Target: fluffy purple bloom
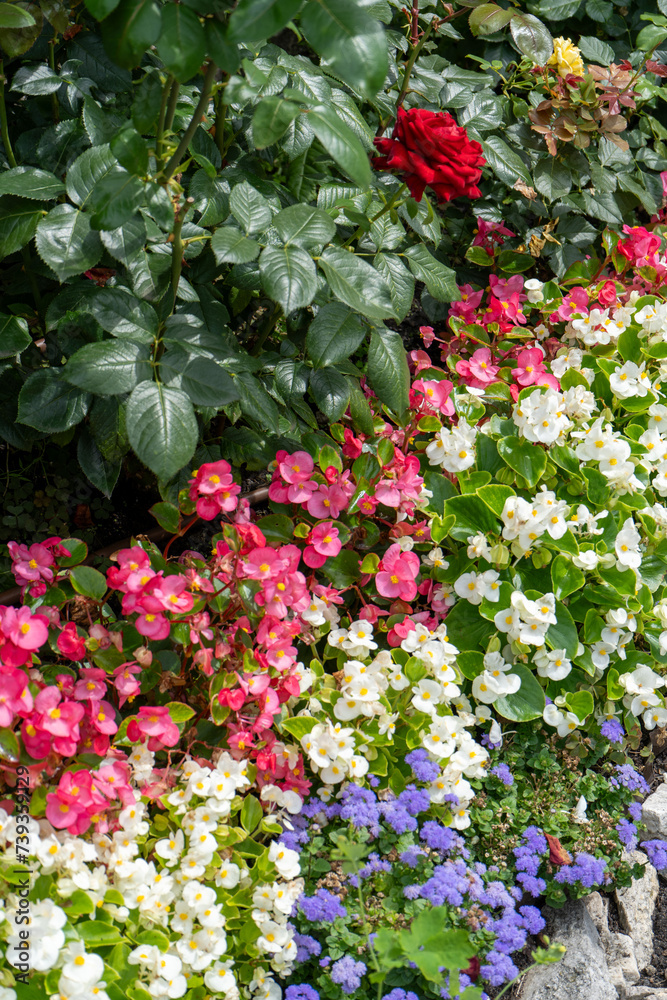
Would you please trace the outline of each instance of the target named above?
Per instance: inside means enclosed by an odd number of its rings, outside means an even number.
[[[639,802],[633,802],[628,805],[628,812],[631,818],[635,822],[641,822],[642,818],[642,804]]]
[[[491,741],[490,736],[491,735],[484,733],[481,738],[481,744],[486,747],[492,750],[499,749],[503,744],[500,742],[495,743]]]
[[[623,819],[614,827],[618,833],[620,842],[630,851],[634,850],[637,845],[637,830],[634,824],[626,819]]]
[[[363,788],[354,784],[349,784],[343,793],[340,809],[340,818],[351,822],[356,828],[367,827],[374,837],[380,833],[381,811],[380,806],[374,793],[368,789]]]
[[[341,986],[341,989],[348,994],[354,993],[361,986],[361,978],[366,971],[366,965],[360,961],[355,961],[351,956],[345,956],[333,964],[330,975],[333,982]]]
[[[655,839],[655,840],[646,841],[642,842],[641,847],[646,853],[652,865],[658,870],[663,870],[667,868],[667,841]]]
[[[519,973],[517,968],[508,956],[492,949],[486,957],[485,963],[481,966],[480,971],[486,980],[493,986],[499,986],[508,981],[516,977]]]
[[[373,852],[369,856],[367,863],[359,870],[358,875],[353,875],[349,876],[348,880],[353,887],[357,888],[359,884],[359,880],[365,879],[376,873],[383,872],[387,873],[391,872],[391,863],[381,859],[377,853]]]
[[[296,961],[300,963],[308,961],[312,957],[318,957],[321,953],[321,946],[319,942],[311,936],[295,933],[294,936],[294,941],[297,946],[297,956]]]
[[[396,800],[382,804],[384,805],[383,811],[385,820],[392,830],[399,835],[408,832],[414,832],[417,828],[417,820]]]
[[[397,801],[411,816],[418,816],[419,814],[428,810],[430,806],[430,798],[428,792],[422,789],[418,789],[413,785],[408,785],[404,791],[398,797]]]
[[[616,775],[610,779],[610,785],[616,788],[622,785],[630,791],[639,792],[646,794],[650,793],[650,787],[641,774],[639,774],[631,764],[615,765]]]
[[[319,888],[313,896],[301,896],[298,901],[298,906],[308,921],[332,922],[337,917],[347,917],[347,911],[338,898],[326,889]]]
[[[285,993],[286,1000],[320,1000],[320,996],[317,990],[306,984],[288,986]]]
[[[602,860],[596,858],[588,853],[583,852],[576,855],[573,864],[561,867],[554,878],[558,883],[573,884],[578,882],[587,889],[597,885],[603,884],[605,875],[606,863]]]
[[[401,988],[396,988],[384,996],[383,1000],[419,1000],[416,994],[411,991],[407,991]]]
[[[423,749],[417,749],[406,755],[405,760],[411,768],[414,776],[417,780],[429,783],[434,781],[438,776],[440,772],[438,765],[433,762],[430,758],[427,751]],[[398,991],[394,990],[390,996]]]
[[[523,835],[527,844],[534,853],[543,854],[547,851],[547,842],[541,830],[535,826],[528,826]]]
[[[427,821],[422,826],[420,833],[420,838],[425,841],[429,848],[446,852],[450,852],[453,848],[457,847],[462,840],[452,828],[446,827],[435,821]]]
[[[600,729],[602,736],[606,738],[610,743],[617,744],[622,744],[625,733],[624,729],[620,721],[615,718],[606,720],[601,726]]]
[[[523,925],[529,934],[534,935],[539,933],[545,928],[545,921],[537,908],[532,906],[523,906],[519,908],[519,912],[522,918]]]
[[[504,785],[509,786],[513,785],[514,779],[507,764],[501,763],[492,768],[489,773],[501,781]]]
[[[415,868],[417,865],[420,857],[426,854],[424,850],[416,845],[412,845],[398,855],[401,862],[411,868]]]
[[[546,883],[544,879],[526,874],[519,874],[516,879],[522,886],[524,891],[536,899],[540,897],[546,890]]]

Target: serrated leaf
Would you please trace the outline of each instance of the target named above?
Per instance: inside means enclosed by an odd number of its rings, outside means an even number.
[[[82,470],[93,486],[106,496],[110,498],[120,474],[121,460],[110,461],[103,456],[93,436],[86,426],[81,431],[77,444],[77,458]]]
[[[18,28],[0,28],[0,45],[5,54],[11,58],[19,56],[30,50],[40,36],[42,31],[44,21],[42,10],[38,4],[33,2],[22,2],[14,4],[32,17],[35,23],[31,26]]]
[[[144,202],[144,186],[140,179],[116,164],[96,185],[90,197],[90,206],[92,213],[90,221],[91,227],[97,230],[106,229],[115,229],[127,222]]]
[[[47,65],[41,64],[20,67],[13,77],[11,90],[20,92],[30,96],[40,96],[52,94],[59,90],[63,83],[58,74]]]
[[[496,3],[484,3],[475,7],[469,16],[469,26],[473,34],[482,37],[492,34],[502,29],[510,21],[513,11],[499,7]]]
[[[438,301],[455,301],[461,296],[457,285],[455,272],[436,259],[423,244],[417,244],[403,251],[409,266],[416,278],[424,283],[429,293]]]
[[[57,433],[65,431],[79,423],[86,415],[90,402],[90,395],[66,382],[62,377],[62,368],[48,368],[33,372],[24,383],[19,395],[18,422],[48,433]]]
[[[0,314],[0,358],[8,358],[19,354],[33,343],[29,331],[27,321],[22,317]]]
[[[301,6],[302,0],[239,0],[230,19],[227,37],[230,42],[256,42],[270,37],[282,29],[295,15]]]
[[[127,263],[134,255],[144,247],[147,238],[145,220],[138,214],[127,220],[123,225],[115,229],[105,230],[100,233],[101,240],[107,251],[115,258],[123,263]]]
[[[80,155],[67,171],[66,181],[67,195],[78,207],[84,207],[96,186],[115,166],[116,161],[107,144],[91,148]]]
[[[138,298],[126,289],[118,287],[110,287],[99,290],[82,304],[82,309],[92,314],[105,332],[119,338],[125,338],[143,343],[150,343],[158,331],[158,316],[150,304]]]
[[[347,408],[350,396],[349,386],[345,377],[331,367],[325,367],[314,370],[310,376],[309,387],[315,401],[320,410],[331,423],[338,421]]]
[[[533,60],[534,64],[538,66],[544,66],[553,52],[553,39],[547,27],[538,18],[531,14],[514,10],[510,22],[510,30],[516,46],[522,54]]]
[[[399,321],[406,317],[412,306],[415,290],[415,279],[402,260],[400,256],[390,253],[378,253],[373,260],[373,265],[378,272],[388,285],[393,306],[396,317]]]
[[[232,213],[247,234],[255,233],[264,231],[271,224],[272,214],[271,207],[265,198],[247,182],[243,181],[233,187],[230,196],[230,208]]]
[[[501,180],[511,188],[519,178],[528,186],[532,186],[532,179],[529,171],[521,158],[504,140],[497,136],[490,136],[480,142],[488,165]]]
[[[338,116],[333,108],[322,105],[308,109],[307,120],[321,144],[339,166],[353,182],[363,189],[370,188],[372,177],[368,156],[358,137]]]
[[[91,229],[89,218],[70,204],[59,204],[40,220],[36,230],[35,241],[38,252],[43,261],[55,271],[61,281],[90,269],[98,263],[102,253],[102,247],[99,234]]]
[[[318,261],[335,297],[369,318],[378,320],[394,316],[394,309],[388,285],[373,267],[364,260],[353,253],[334,247],[326,247]]]
[[[200,357],[193,357],[182,372],[181,386],[194,404],[200,406],[219,407],[239,399],[239,391],[235,382],[224,368],[211,360]]]
[[[36,25],[35,18],[26,10],[16,4],[12,4],[4,2],[0,2],[0,29],[21,29],[31,27]]]
[[[151,352],[148,346],[127,340],[97,342],[84,345],[70,357],[63,370],[63,377],[72,384],[97,395],[120,395],[131,391],[139,382],[152,379],[152,368],[149,362]]]
[[[217,229],[213,234],[211,241],[211,246],[217,263],[246,263],[255,259],[261,250],[258,243],[243,234],[240,230],[230,226],[224,226]]]
[[[367,377],[371,387],[381,402],[385,403],[395,414],[402,414],[409,406],[409,389],[410,379],[407,359],[401,336],[396,332],[383,328],[372,332],[367,365]]]
[[[308,253],[297,247],[283,247],[267,246],[262,252],[259,263],[262,285],[267,295],[282,306],[285,315],[311,303],[317,291],[317,274],[315,265]]]
[[[593,36],[580,36],[577,41],[577,46],[585,58],[599,65],[607,66],[614,62],[616,58],[614,50],[611,45],[603,40]]]
[[[65,189],[65,185],[53,174],[47,171],[27,166],[21,166],[0,173],[0,195],[11,194],[34,200],[48,200],[57,198]]]
[[[155,0],[120,0],[119,4],[105,20],[102,36],[107,53],[114,63],[123,68],[131,68],[138,65],[147,49],[157,41],[161,30],[161,10]]]
[[[235,377],[236,386],[239,392],[239,402],[242,410],[246,417],[258,423],[263,427],[278,434],[280,415],[278,409],[274,401],[264,389],[260,382],[248,372],[240,372]]]
[[[367,332],[367,328],[356,313],[343,303],[333,302],[322,307],[312,321],[306,335],[305,346],[307,354],[316,369],[335,364],[348,358],[359,347]]]
[[[309,0],[302,13],[300,23],[308,41],[318,53],[326,59],[332,70],[354,89],[359,91],[367,97],[373,97],[383,86],[388,68],[387,42],[383,25],[370,12],[351,0]]]
[[[9,195],[0,198],[0,259],[18,251],[30,241],[43,214],[43,210],[36,206],[30,200]]]
[[[162,7],[162,26],[160,35],[157,41],[157,52],[168,70],[173,74],[176,79],[184,83],[196,74],[204,60],[206,52],[206,37],[202,25],[196,12],[183,4],[169,3]]]
[[[223,177],[210,178],[205,170],[198,170],[192,179],[189,190],[189,195],[194,198],[194,209],[202,214],[198,223],[203,226],[216,225],[226,219],[229,213],[229,186]]]
[[[297,204],[284,209],[274,217],[273,224],[279,235],[285,244],[292,244],[318,254],[325,244],[329,243],[336,233],[336,224],[328,213],[309,205]]]
[[[262,99],[257,106],[254,113],[252,123],[252,134],[254,146],[258,149],[263,149],[277,142],[287,130],[290,124],[301,112],[301,108],[298,104],[279,96],[269,96]]]
[[[195,450],[199,434],[197,422],[191,401],[183,391],[152,382],[142,382],[132,391],[127,404],[126,421],[130,444],[140,460],[162,480],[168,480],[190,461]]]

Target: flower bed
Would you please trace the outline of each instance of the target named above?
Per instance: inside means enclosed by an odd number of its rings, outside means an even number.
[[[302,450],[275,455],[269,515],[255,520],[226,460],[202,464],[180,497],[182,531],[196,518],[222,521],[210,555],[189,551],[172,561],[147,541],[118,552],[106,576],[83,564],[86,546],[74,539],[10,547],[23,605],[2,611],[2,716],[7,808],[18,776],[31,784],[30,815],[1,813],[6,849],[5,995],[11,997],[21,933],[13,921],[24,860],[32,869],[31,979],[44,994],[64,997],[247,996],[300,1000],[358,994],[479,997],[518,974],[511,955],[544,928],[538,907],[631,881],[623,850],[641,842],[653,863],[664,868],[666,844],[642,838],[640,800],[646,784],[626,755],[645,731],[666,724],[662,667],[667,657],[665,451],[662,379],[667,307],[660,291],[664,265],[658,236],[635,226],[609,251],[607,273],[588,285],[493,277],[486,293],[467,288],[451,309],[451,336],[423,327],[424,350],[413,351],[409,409],[397,418],[364,386],[364,410],[302,440]],[[542,962],[559,957],[549,946],[535,952]]]

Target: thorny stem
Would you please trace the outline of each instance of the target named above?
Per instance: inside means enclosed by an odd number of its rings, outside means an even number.
[[[226,117],[226,106],[224,102],[224,88],[221,88],[216,94],[214,99],[215,115],[215,142],[222,158],[224,159],[226,153],[224,133],[224,129]]]
[[[177,170],[186,151],[207,109],[214,80],[216,69],[215,63],[209,60],[203,82],[200,97],[190,122],[176,150],[162,172],[162,183],[167,183]]]
[[[156,134],[156,169],[159,174],[163,167],[162,149],[163,137],[165,128],[166,110],[171,87],[171,82],[173,78],[169,75],[163,87]]]
[[[174,228],[172,234],[171,284],[173,297],[171,313],[173,313],[176,305],[178,287],[182,270],[184,247],[182,236],[182,228],[185,216],[193,201],[193,198],[188,198],[175,214]]]
[[[419,26],[418,22],[419,14],[419,0],[413,0],[413,3],[411,15],[411,43],[414,47],[418,44],[419,38]]]
[[[276,305],[274,309],[269,315],[259,330],[258,335],[251,352],[254,357],[258,355],[266,340],[274,329],[280,315],[281,309],[280,305]]]
[[[48,48],[48,59],[51,70],[55,73],[55,54],[56,36],[49,41]],[[51,96],[54,122],[58,124],[60,120],[59,104],[58,101],[57,93],[53,92]]]
[[[170,131],[172,127],[180,89],[180,82],[173,80],[169,94],[169,95],[164,124],[165,131]]]
[[[376,221],[382,216],[392,209],[395,203],[405,190],[407,185],[401,184],[392,195],[390,199],[369,221],[372,223]],[[360,226],[342,245],[343,249],[363,234],[364,229]]]

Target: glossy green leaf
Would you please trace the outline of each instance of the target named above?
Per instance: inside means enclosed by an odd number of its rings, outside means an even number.
[[[271,222],[272,214],[270,205],[260,193],[247,182],[243,182],[234,186],[230,195],[230,208],[234,217],[244,229],[246,234],[250,234],[264,231]]]
[[[206,39],[203,27],[195,11],[181,3],[166,3],[162,9],[162,28],[157,43],[157,52],[168,70],[181,82],[186,82],[197,73],[204,60],[206,52]]]
[[[154,504],[150,509],[150,513],[154,516],[160,526],[171,534],[176,534],[178,530],[180,521],[180,515],[178,507],[173,504],[166,502],[159,502]]]
[[[100,395],[120,395],[131,391],[138,383],[152,378],[152,367],[149,361],[151,354],[149,347],[126,340],[114,340],[88,344],[82,347],[71,356],[63,370],[63,378],[82,389]]]
[[[0,2],[0,29],[20,29],[30,27],[36,25],[35,19],[29,11],[15,4],[11,4],[6,2]]]
[[[259,243],[244,235],[240,230],[230,226],[225,226],[217,229],[213,234],[211,241],[211,247],[218,263],[246,263],[255,259],[260,251]]]
[[[321,144],[338,165],[356,185],[364,189],[370,187],[372,176],[367,153],[356,134],[339,117],[333,107],[319,105],[308,110],[307,120]]]
[[[404,263],[402,258],[396,254],[390,253],[377,253],[373,260],[373,266],[388,285],[395,316],[400,321],[406,317],[412,307],[415,290],[415,279]]]
[[[27,321],[22,317],[0,314],[0,358],[8,358],[19,354],[27,348],[32,342]]]
[[[90,223],[93,229],[115,230],[133,217],[144,200],[144,186],[140,179],[117,165],[98,182],[90,197],[90,205],[92,212]]]
[[[510,30],[515,43],[521,53],[531,59],[536,66],[544,66],[553,52],[553,39],[548,29],[543,22],[533,15],[522,11],[513,10],[510,22]]]
[[[342,249],[330,246],[324,250],[319,260],[320,265],[335,297],[370,319],[380,320],[394,315],[392,300],[387,283],[372,266],[359,256]]]
[[[197,422],[191,401],[183,391],[152,382],[143,382],[135,387],[127,403],[127,430],[131,446],[139,458],[162,480],[168,480],[190,461],[195,450],[199,434]]]
[[[104,457],[88,427],[84,427],[79,436],[77,446],[77,457],[82,470],[91,483],[106,496],[110,498],[120,474],[121,460],[110,461]]]
[[[116,166],[116,161],[108,145],[104,144],[92,148],[82,153],[68,169],[66,180],[67,195],[78,207],[84,207],[98,184]]]
[[[284,135],[290,124],[301,112],[301,107],[292,101],[276,96],[270,96],[262,99],[256,108],[253,116],[252,127],[253,143],[257,149],[263,149],[275,143]]]
[[[85,0],[85,5],[92,15],[98,20],[102,20],[115,10],[121,0]]]
[[[369,348],[366,374],[371,387],[381,401],[387,405],[393,413],[400,414],[407,409],[409,401],[409,389],[410,379],[406,353],[400,334],[382,327],[382,329],[373,330]]]
[[[194,404],[200,406],[219,407],[230,403],[239,398],[239,391],[233,379],[223,367],[212,360],[194,356],[182,373],[182,387]]]
[[[521,680],[521,686],[516,693],[506,695],[494,701],[493,707],[497,714],[506,719],[518,722],[526,722],[534,719],[541,718],[546,704],[544,691],[533,673],[526,667],[521,664],[514,664],[511,672],[518,675]]]
[[[21,166],[0,173],[0,195],[11,194],[34,200],[49,200],[57,198],[65,189],[65,185],[53,174],[48,171],[28,166]]]
[[[585,574],[563,555],[558,555],[552,562],[550,566],[553,592],[557,599],[562,599],[583,588],[585,583]]]
[[[58,433],[67,430],[81,421],[87,412],[90,401],[90,395],[66,382],[61,376],[62,369],[49,368],[36,371],[29,376],[19,394],[18,421],[38,430],[50,433]]]
[[[336,225],[329,214],[313,206],[302,204],[297,204],[284,209],[274,217],[273,223],[280,237],[285,244],[291,244],[316,253],[320,252],[324,245],[330,242],[336,234]]]
[[[157,41],[161,30],[161,10],[155,0],[120,0],[119,4],[105,20],[102,35],[105,47],[109,56],[119,67],[130,68],[139,65],[146,50]]]
[[[461,296],[456,281],[456,275],[455,271],[443,264],[433,256],[423,244],[417,244],[406,249],[404,253],[410,268],[416,278],[424,283],[428,291],[436,300],[449,302],[456,300]]]
[[[346,359],[359,347],[367,332],[367,328],[355,312],[342,303],[332,302],[321,308],[311,323],[307,333],[305,342],[306,352],[315,368],[325,367]]]
[[[319,409],[331,423],[338,421],[348,407],[350,392],[347,379],[332,367],[323,367],[313,371],[309,381],[310,390]]]
[[[266,246],[259,259],[259,265],[263,289],[270,298],[279,303],[286,315],[311,303],[317,291],[317,274],[315,265],[308,253],[297,247],[287,247]]]
[[[235,7],[229,24],[228,36],[229,42],[255,42],[269,38],[281,30],[297,13],[302,4],[302,0],[239,0]]]
[[[387,43],[383,26],[371,13],[352,0],[309,0],[302,13],[300,22],[307,39],[316,51],[327,60],[335,74],[339,76],[350,86],[368,97],[374,96],[384,83],[388,68]]]
[[[0,197],[0,259],[16,252],[30,241],[43,214],[43,210],[36,206],[31,200],[9,195]]]
[[[102,245],[98,233],[91,229],[89,217],[69,204],[59,204],[40,220],[36,230],[35,241],[38,253],[44,262],[53,269],[61,281],[90,269],[98,263],[102,254]]]
[[[513,436],[509,436],[498,441],[497,445],[499,454],[510,468],[526,479],[530,486],[535,486],[546,469],[547,459],[546,451],[540,447],[524,439]]]

